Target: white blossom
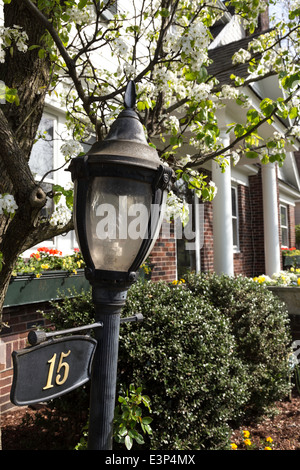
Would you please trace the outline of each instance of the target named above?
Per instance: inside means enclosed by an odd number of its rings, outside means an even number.
[[[240,50],[233,55],[232,60],[233,65],[235,65],[241,63],[245,63],[245,62],[250,60],[251,56],[251,54],[250,52],[246,50],[241,48]]]
[[[189,219],[189,208],[188,203],[185,202],[187,201],[183,201],[176,196],[172,190],[168,194],[166,205],[165,213],[165,217],[167,221],[176,220],[174,219],[180,218],[181,221],[184,226],[186,225]]]
[[[212,88],[212,84],[201,83],[201,84],[195,86],[192,91],[192,98],[199,102],[204,100],[208,99],[209,96]]]
[[[184,156],[185,157],[180,158],[179,164],[182,166],[185,166],[189,164],[192,160],[191,155],[188,154]]]
[[[11,215],[13,215],[18,208],[13,195],[11,195],[6,193],[4,194],[0,194],[0,215],[6,214]]]
[[[83,9],[75,8],[70,8],[66,9],[65,14],[69,17],[69,21],[74,23],[77,24],[83,24],[89,22],[89,21],[91,17],[92,10],[87,6]]]
[[[239,95],[239,90],[236,88],[232,86],[228,85],[223,85],[222,88],[220,98],[223,99],[237,99],[237,98]]]
[[[15,24],[13,28],[1,27],[0,30],[0,40],[1,48],[4,49],[11,46],[13,40],[17,48],[21,52],[26,52],[28,48],[27,43],[29,38],[26,32],[21,30],[23,29],[19,26]],[[3,56],[3,52],[1,52],[1,63]]]
[[[240,156],[238,152],[234,151],[231,152],[231,157],[233,161],[233,165],[235,166],[239,161],[240,160]]]
[[[71,140],[69,140],[62,145],[60,149],[66,160],[74,156],[76,156],[80,153],[83,152],[83,148],[81,144],[77,141]]]
[[[171,131],[172,134],[174,135],[178,133],[179,129],[179,121],[177,117],[175,116],[170,116],[166,119],[165,124],[166,128]]]
[[[55,209],[55,210],[52,215],[49,222],[51,226],[56,226],[60,228],[64,227],[70,220],[72,216],[72,212],[66,206],[60,205]]]
[[[123,38],[119,37],[115,39],[113,43],[114,52],[119,56],[125,58],[127,57],[129,51],[129,47],[127,43],[125,42]]]
[[[291,134],[298,138],[300,138],[300,127],[299,125],[295,125],[295,127],[294,125],[291,131]]]
[[[210,187],[212,188],[214,192],[214,197],[217,193],[217,191],[218,189],[216,185],[213,181],[210,181],[209,184]]]

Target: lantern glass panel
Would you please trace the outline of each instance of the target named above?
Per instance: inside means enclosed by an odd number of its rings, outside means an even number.
[[[151,210],[152,194],[151,184],[128,178],[121,178],[106,176],[100,176],[93,179],[88,191],[86,205],[86,226],[87,240],[91,257],[96,269],[103,270],[125,272],[129,270],[137,255],[144,239],[148,233],[148,224]]]

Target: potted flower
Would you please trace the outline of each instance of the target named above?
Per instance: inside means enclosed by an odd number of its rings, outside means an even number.
[[[253,278],[254,281],[264,285],[284,302],[290,315],[300,315],[300,268],[291,268],[290,271],[282,271],[275,273],[270,277],[266,275],[261,275],[257,277]]]
[[[55,300],[67,296],[71,296],[83,290],[89,289],[89,283],[86,279],[84,273],[84,262],[78,248],[71,255],[63,256],[62,252],[58,250],[45,247],[40,247],[26,259],[20,256],[14,269],[9,287],[5,299],[4,306],[11,306]]]

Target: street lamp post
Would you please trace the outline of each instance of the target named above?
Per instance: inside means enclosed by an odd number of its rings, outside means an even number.
[[[147,143],[142,125],[134,109],[136,99],[134,82],[130,81],[127,86],[124,101],[125,108],[114,122],[107,137],[101,142],[96,142],[85,156],[74,158],[69,166],[74,184],[74,222],[77,239],[86,265],[86,276],[92,286],[92,294],[95,307],[95,321],[103,324],[103,328],[94,329],[97,346],[92,367],[88,448],[92,450],[112,450],[112,436],[116,386],[120,317],[120,312],[125,303],[128,289],[136,279],[136,272],[151,251],[160,229],[166,197],[172,178],[172,172],[169,167],[162,165],[156,150]]]

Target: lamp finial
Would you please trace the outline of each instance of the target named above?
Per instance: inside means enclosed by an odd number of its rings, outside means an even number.
[[[127,85],[124,98],[124,104],[126,109],[133,109],[135,105],[136,101],[136,89],[135,82],[132,80],[130,80]]]

